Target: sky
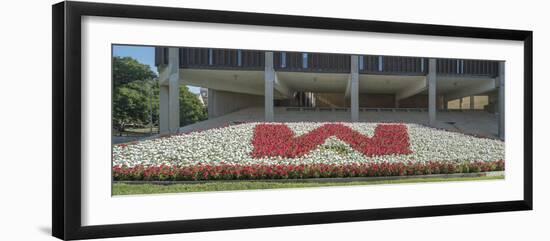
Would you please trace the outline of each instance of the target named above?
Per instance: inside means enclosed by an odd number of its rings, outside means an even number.
[[[135,46],[117,45],[113,45],[113,56],[122,57],[131,57],[135,59],[139,62],[146,65],[150,66],[151,70],[158,74],[157,69],[154,64],[154,60],[155,52],[154,47],[142,46]],[[193,86],[188,86],[190,91],[197,94],[200,93],[200,88]]]

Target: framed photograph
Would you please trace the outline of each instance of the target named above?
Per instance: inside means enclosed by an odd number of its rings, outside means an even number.
[[[523,210],[532,210],[532,31],[298,16],[67,1],[53,6],[53,235],[63,240],[329,223]]]

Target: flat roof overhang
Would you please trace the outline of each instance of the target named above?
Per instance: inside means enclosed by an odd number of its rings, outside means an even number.
[[[185,68],[180,70],[180,83],[184,85],[190,85],[218,90],[257,95],[264,95],[264,71],[258,70],[240,70],[198,69]],[[366,94],[395,94],[402,99],[414,95],[427,93],[427,88],[426,76],[420,75],[392,75],[370,74],[359,74],[359,93]],[[288,89],[295,92],[340,93],[345,94],[348,82],[349,74],[345,73],[288,72],[276,71],[278,83]],[[437,89],[438,95],[448,95],[454,97],[461,95],[467,96],[486,92],[496,88],[496,82],[494,78],[487,76],[467,76],[437,75]],[[282,92],[274,91],[274,97],[278,99],[287,98]]]

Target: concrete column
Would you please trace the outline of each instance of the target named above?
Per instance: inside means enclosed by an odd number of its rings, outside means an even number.
[[[170,77],[169,86],[169,123],[170,133],[176,133],[178,130],[180,126],[180,118],[179,95],[180,92],[179,87],[179,74],[177,75],[175,74]]]
[[[433,59],[429,59],[429,66],[427,78],[428,80],[428,106],[429,124],[430,126],[434,126],[436,122],[436,111],[437,113],[436,104],[436,97],[437,99],[436,92],[436,59],[431,58]]]
[[[179,48],[170,48],[168,52],[169,68],[170,72],[169,79],[169,125],[170,133],[175,133],[180,126],[179,119],[180,115],[179,110],[179,91],[180,93],[179,86]]]
[[[169,120],[169,87],[166,85],[162,85],[158,87],[160,92],[159,95],[160,99],[159,114],[159,132],[162,134],[166,134],[170,133]]]
[[[210,88],[208,90],[208,106],[207,104],[208,110],[208,116],[209,120],[211,118],[217,117],[216,106],[216,91]]]
[[[274,103],[273,98],[274,100],[273,92],[274,86],[275,72],[273,66],[273,52],[265,52],[265,68],[264,72],[265,82],[265,92],[264,96],[265,98],[264,102],[265,106],[265,121],[270,122],[274,121],[274,106],[273,108]]]
[[[399,108],[399,98],[398,100],[397,95],[395,95],[394,98],[394,108]]]
[[[160,116],[159,125],[160,133],[163,134],[175,133],[179,128],[179,57],[179,48],[169,48],[168,55],[168,65],[163,70],[162,76],[166,78],[161,80],[160,91]]]
[[[459,101],[459,109],[462,110],[463,109],[462,105],[463,107],[463,98],[460,98]]]
[[[359,73],[358,56],[352,54],[351,58],[351,62],[350,67],[351,67],[350,76],[350,86],[351,106],[351,122],[355,122],[359,120]]]
[[[474,100],[474,96],[470,96],[470,108],[468,109],[473,110],[475,109]]]
[[[503,61],[499,63],[498,88],[498,116],[499,120],[498,121],[498,134],[500,139],[503,140],[505,139],[505,62]]]

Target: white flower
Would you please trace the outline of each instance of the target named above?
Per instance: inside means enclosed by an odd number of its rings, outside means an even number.
[[[252,140],[254,128],[257,123],[247,123],[232,126],[207,130],[200,132],[142,141],[135,144],[113,146],[113,164],[130,166],[139,165],[175,165],[179,166],[201,164],[218,165],[222,162],[226,164],[294,164],[323,163],[344,164],[374,162],[403,162],[450,161],[460,162],[469,161],[491,161],[504,160],[505,152],[503,141],[475,137],[458,133],[445,131],[414,124],[407,124],[411,154],[405,155],[391,155],[372,157],[368,157],[354,150],[346,143],[334,137],[328,138],[323,144],[304,156],[293,158],[274,157],[264,158],[253,158],[250,154],[253,149]],[[302,123],[285,123],[297,136],[307,133],[325,123],[300,122]],[[372,136],[377,123],[341,123],[365,135]]]

